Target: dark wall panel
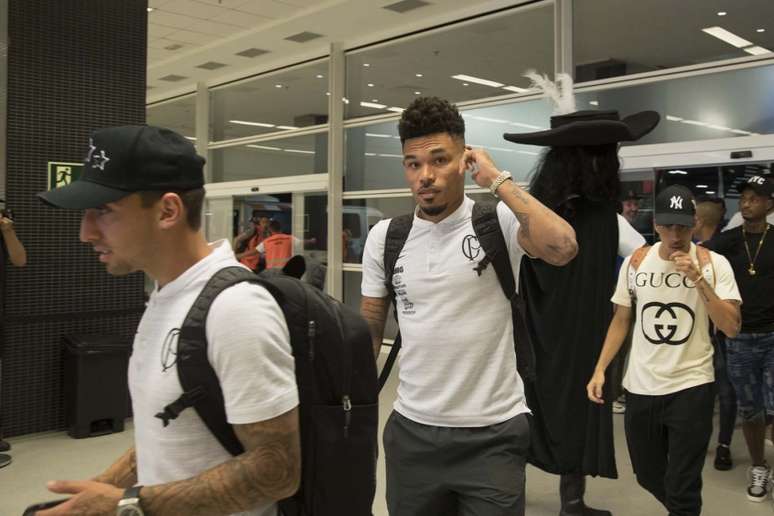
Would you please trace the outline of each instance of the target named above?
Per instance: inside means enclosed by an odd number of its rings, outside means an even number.
[[[61,335],[70,332],[132,336],[143,308],[143,278],[139,273],[117,279],[108,275],[89,246],[78,242],[80,213],[44,207],[34,195],[47,187],[47,162],[52,161],[81,162],[84,156],[90,132],[99,127],[145,123],[147,0],[8,0],[7,176],[6,189],[8,204],[16,214],[17,231],[28,252],[28,265],[24,269],[6,266],[4,291],[2,384],[0,391],[3,433],[7,436],[64,428],[61,386]]]

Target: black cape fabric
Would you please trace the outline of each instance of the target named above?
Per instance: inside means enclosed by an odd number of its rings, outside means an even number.
[[[574,214],[567,219],[575,229],[579,249],[577,257],[563,268],[525,257],[522,263],[520,277],[520,291],[525,295],[528,313],[527,320],[536,355],[536,381],[524,383],[527,404],[533,413],[533,429],[529,463],[554,475],[576,473],[617,479],[609,381],[605,386],[605,404],[600,406],[588,401],[586,389],[601,350],[612,315],[611,297],[615,287],[615,270],[618,245],[618,228],[615,207],[612,203],[597,203],[580,199],[573,199]]]

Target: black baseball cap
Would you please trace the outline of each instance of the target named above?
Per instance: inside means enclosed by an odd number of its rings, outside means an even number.
[[[748,188],[752,189],[756,194],[770,199],[774,199],[774,183],[771,179],[758,175],[756,175],[751,177],[741,186],[740,191],[741,192]]]
[[[205,160],[197,154],[191,142],[177,133],[168,129],[151,126],[121,126],[97,130],[90,136],[88,152],[84,160],[84,169],[81,177],[68,185],[38,194],[39,198],[46,203],[55,207],[71,209],[88,209],[116,201],[134,192],[171,190],[182,191],[200,188],[204,186],[203,167]]]
[[[695,201],[694,196],[688,188],[680,185],[673,185],[666,188],[657,195],[655,203],[655,215],[654,220],[657,225],[678,225],[692,227],[695,225]]]

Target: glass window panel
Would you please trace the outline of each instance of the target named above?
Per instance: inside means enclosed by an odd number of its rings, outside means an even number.
[[[554,66],[553,27],[553,2],[542,2],[480,19],[452,26],[416,37],[407,38],[387,45],[347,54],[346,67],[347,74],[346,87],[348,101],[344,116],[351,118],[388,112],[389,108],[404,108],[418,95],[432,95],[458,102],[515,93],[503,87],[527,88],[530,82],[522,76],[525,70],[532,69],[551,74]],[[460,75],[473,77],[465,80],[452,78]],[[495,84],[485,85],[475,80],[491,81]]]
[[[581,82],[728,59],[749,57],[754,53],[769,53],[774,47],[774,31],[765,21],[774,19],[774,3],[769,0],[747,0],[743,2],[729,2],[725,0],[586,0],[573,3],[573,43],[576,82]],[[713,27],[724,29],[726,33],[719,33],[725,40],[702,31]],[[734,35],[740,39],[725,41]],[[718,12],[727,12],[723,17]]]
[[[551,111],[550,105],[544,99],[462,111],[466,126],[466,144],[482,147],[488,151],[498,168],[510,171],[517,181],[527,181],[540,153],[541,147],[514,144],[503,139],[503,133],[536,131],[548,128]],[[346,191],[355,191],[406,187],[402,164],[402,149],[397,130],[397,120],[346,129],[345,186]],[[468,176],[465,183],[473,185],[472,178]]]
[[[327,133],[316,133],[318,134],[306,135],[210,150],[208,166],[212,172],[212,182],[222,182],[321,173],[327,173]]]
[[[774,97],[771,92],[774,81],[774,66],[765,66],[655,82],[627,87],[580,93],[576,97],[579,109],[616,109],[624,116],[643,110],[655,110],[661,114],[662,120],[652,132],[636,142],[624,142],[623,145],[634,145],[735,137],[756,134],[774,133],[774,117],[761,114],[774,112]]]
[[[173,130],[190,139],[195,141],[195,132],[196,94],[179,98],[171,101],[148,105],[146,109],[146,124],[167,128]]]
[[[328,59],[318,61],[268,74],[212,90],[210,94],[211,111],[210,115],[211,127],[210,139],[214,142],[327,123],[328,107],[328,98],[326,94],[328,86]]]

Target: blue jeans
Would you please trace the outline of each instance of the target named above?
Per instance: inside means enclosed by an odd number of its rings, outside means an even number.
[[[747,422],[765,414],[770,416],[774,414],[774,332],[769,333],[741,333],[733,338],[726,338],[726,355],[729,378],[736,392],[739,415]]]

